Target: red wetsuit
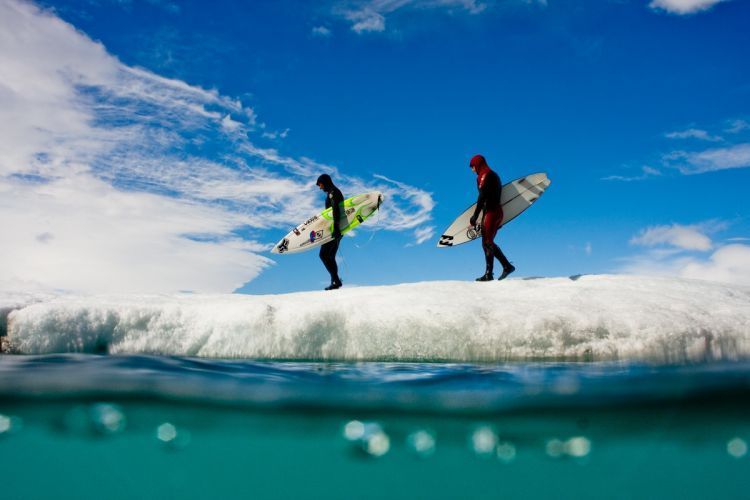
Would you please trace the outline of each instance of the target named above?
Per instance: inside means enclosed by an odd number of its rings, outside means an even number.
[[[483,245],[492,245],[496,234],[502,223],[503,217],[503,211],[500,202],[501,184],[499,176],[489,168],[485,162],[477,168],[477,185],[479,193],[475,215],[484,209],[484,214],[482,222],[482,237]]]
[[[514,269],[500,249],[493,241],[503,221],[503,210],[500,202],[502,187],[501,180],[497,173],[490,169],[485,160],[480,154],[472,158],[470,165],[475,169],[477,176],[477,185],[479,193],[475,211],[471,219],[473,225],[476,221],[480,212],[484,211],[482,223],[482,246],[485,254],[486,264],[485,278],[492,275],[493,267],[493,257],[497,258],[502,264],[504,271]]]

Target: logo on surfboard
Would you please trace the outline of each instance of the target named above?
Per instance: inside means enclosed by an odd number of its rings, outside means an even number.
[[[312,230],[309,235],[309,239],[310,243],[312,243],[319,239],[323,237],[323,231],[318,231]]]
[[[281,243],[277,246],[277,249],[280,254],[285,252],[288,250],[289,240],[285,238],[284,238]]]

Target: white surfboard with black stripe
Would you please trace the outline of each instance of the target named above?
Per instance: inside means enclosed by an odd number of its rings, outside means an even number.
[[[501,193],[501,203],[503,210],[503,220],[501,225],[505,225],[532,205],[544,192],[551,182],[545,173],[534,173],[503,185]],[[469,223],[477,204],[472,204],[456,218],[453,222],[441,235],[437,245],[441,248],[451,247],[471,241],[481,237],[481,225],[479,224],[475,227],[471,227]]]

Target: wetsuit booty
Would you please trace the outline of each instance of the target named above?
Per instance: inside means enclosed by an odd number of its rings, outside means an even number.
[[[504,267],[502,274],[499,276],[498,280],[502,280],[504,279],[510,274],[516,270],[515,266],[511,265],[510,263],[508,267]]]
[[[493,244],[493,253],[494,257],[498,259],[504,269],[507,269],[513,267],[509,260],[506,257],[500,248],[495,244]]]
[[[491,272],[487,272],[482,276],[478,278],[476,278],[476,281],[484,282],[485,281],[492,281],[494,278],[492,273]]]
[[[339,288],[342,286],[342,282],[340,281],[336,281],[338,282],[332,282],[329,286],[324,289],[326,291],[334,290]]]

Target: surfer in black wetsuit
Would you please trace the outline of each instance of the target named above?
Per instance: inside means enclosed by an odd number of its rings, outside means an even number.
[[[479,192],[475,211],[470,220],[470,227],[476,227],[477,221],[481,212],[484,211],[481,224],[482,245],[485,256],[486,268],[485,274],[475,281],[491,281],[493,277],[493,258],[497,258],[503,266],[503,271],[497,280],[502,280],[515,270],[514,266],[510,263],[494,240],[496,234],[502,223],[503,217],[503,210],[500,202],[502,185],[499,175],[489,167],[484,157],[476,154],[470,161],[470,167],[477,175],[477,185]]]
[[[344,201],[344,197],[341,191],[334,185],[330,176],[326,174],[321,174],[317,180],[317,186],[326,193],[326,197],[325,208],[332,208],[333,230],[333,240],[322,245],[319,252],[320,258],[331,276],[331,284],[324,290],[333,290],[342,287],[342,282],[338,274],[338,268],[335,257],[342,237],[340,227],[341,208]]]

